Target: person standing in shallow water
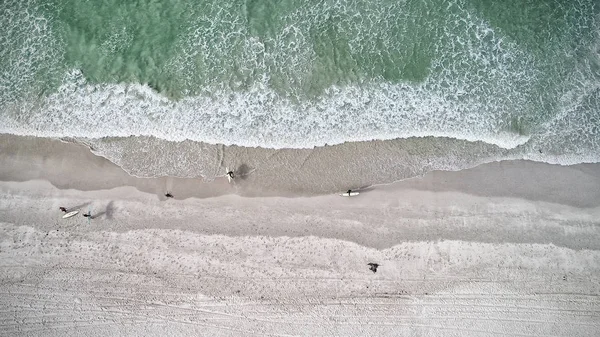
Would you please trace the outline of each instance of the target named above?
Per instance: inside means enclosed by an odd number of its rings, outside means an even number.
[[[66,208],[64,207],[59,207],[59,208],[62,212],[67,213],[68,212]]]

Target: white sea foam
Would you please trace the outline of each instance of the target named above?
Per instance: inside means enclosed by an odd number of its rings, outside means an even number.
[[[419,86],[386,84],[382,83],[359,87],[332,88],[319,100],[293,103],[263,85],[255,86],[245,93],[218,93],[212,97],[193,97],[173,102],[156,93],[149,86],[116,84],[87,85],[80,72],[73,70],[56,93],[48,97],[43,105],[43,110],[33,114],[23,111],[11,115],[28,116],[26,121],[12,119],[9,114],[2,114],[0,132],[52,137],[86,137],[90,138],[140,136],[152,136],[173,141],[192,140],[205,142],[274,148],[302,148],[353,141],[431,136],[446,137],[475,141],[479,140],[506,148],[513,148],[528,141],[528,137],[505,131],[502,122],[494,118],[495,111],[480,111],[481,105],[467,98],[448,100],[442,97],[443,93],[427,92]],[[25,103],[21,109],[31,108]]]
[[[62,51],[64,47],[52,31],[51,20],[43,14],[34,1],[9,1],[3,5],[12,10],[3,10],[0,14],[2,29],[0,37],[0,114],[4,115],[8,107],[19,103],[20,99],[25,98],[44,84],[40,82],[56,75],[57,64],[62,60]]]
[[[593,97],[598,84],[597,80],[579,84],[589,70],[574,72],[563,92],[557,92],[563,104],[546,111],[543,102],[539,102],[539,88],[535,88],[540,76],[531,56],[475,15],[460,2],[451,2],[453,13],[437,32],[444,35],[444,46],[436,46],[428,77],[421,82],[392,83],[381,78],[362,79],[355,84],[332,86],[313,98],[305,98],[292,88],[272,88],[270,81],[271,70],[291,76],[310,72],[315,56],[307,30],[311,22],[293,21],[269,40],[272,49],[267,52],[264,41],[238,30],[245,24],[237,17],[228,22],[215,17],[200,17],[204,25],[193,26],[177,47],[182,51],[165,65],[174,74],[189,74],[189,85],[201,70],[188,68],[198,66],[196,57],[201,54],[207,61],[227,55],[228,43],[235,42],[242,52],[238,72],[251,84],[246,88],[238,77],[228,73],[220,74],[197,91],[203,93],[173,102],[144,84],[90,84],[78,69],[71,69],[56,92],[46,97],[0,97],[11,104],[4,105],[0,114],[0,132],[51,137],[83,137],[87,138],[149,136],[172,141],[192,140],[205,142],[274,148],[303,148],[354,141],[433,136],[483,142],[523,152],[525,157],[536,158],[539,149],[572,163],[577,157],[587,162],[598,156],[600,132],[592,128],[598,124],[598,109],[582,112],[577,108],[586,104],[584,97]],[[358,55],[371,48],[376,34],[385,40],[385,29],[371,32],[345,32],[352,37],[347,46]],[[38,46],[55,45],[45,19],[32,16],[23,20],[41,23],[30,27],[26,31],[40,31]],[[130,31],[119,31],[100,47],[109,54],[133,39]],[[21,65],[9,74],[18,88],[31,85],[30,62]],[[394,20],[384,11],[374,16],[360,16],[360,20]],[[51,55],[25,48],[20,53],[39,53],[41,58],[48,59]],[[306,21],[328,13],[315,10],[314,14],[302,16]],[[389,51],[403,53],[403,46],[389,45]],[[257,79],[244,76],[255,71],[263,77]],[[553,116],[541,121],[533,120],[544,113]],[[466,64],[478,71],[465,71]],[[22,90],[8,92],[23,94]],[[19,82],[20,72],[24,80]]]
[[[206,60],[223,58],[230,46],[213,44],[240,43],[241,54],[238,72],[243,75],[255,71],[264,76],[245,89],[231,90],[242,86],[234,76],[225,73],[215,79],[232,77],[229,84],[208,81],[200,91],[207,94],[171,101],[142,84],[89,84],[77,68],[69,71],[56,92],[38,102],[26,96],[14,101],[0,116],[0,132],[53,137],[102,137],[151,136],[174,141],[190,140],[216,143],[273,148],[302,148],[353,141],[433,136],[484,142],[506,148],[513,148],[528,142],[529,136],[515,132],[510,121],[524,109],[530,108],[528,92],[524,89],[537,75],[531,66],[531,59],[514,45],[502,39],[483,21],[471,16],[468,10],[456,4],[458,12],[468,16],[466,20],[457,15],[448,17],[449,23],[441,29],[449,44],[437,53],[430,66],[432,74],[422,83],[391,83],[381,78],[362,80],[357,84],[330,87],[316,98],[303,98],[293,88],[275,89],[270,86],[272,65],[286,66],[275,71],[287,76],[298,76],[311,71],[316,55],[307,38],[312,18],[325,15],[323,11],[302,7],[298,16],[309,22],[296,22],[293,17],[284,20],[291,23],[268,41],[275,52],[265,52],[265,44],[252,36],[246,36],[240,30],[244,22],[230,21],[217,21],[209,16],[200,18],[204,24],[192,25],[178,48],[181,52],[165,66],[172,72],[192,75],[203,69],[190,69],[199,55],[205,55]],[[348,47],[358,54],[368,51],[375,36],[386,31],[346,31],[354,40],[348,41]],[[131,39],[131,34],[123,30],[100,46],[109,52]],[[373,17],[367,16],[361,19],[395,22],[385,10]],[[482,73],[467,72],[463,69],[465,62],[482,68]],[[335,1],[336,10],[349,16],[354,11]],[[389,45],[390,52],[405,54],[402,46]],[[470,32],[460,39],[456,31]],[[283,91],[293,97],[279,96]],[[194,80],[183,78],[186,83]]]

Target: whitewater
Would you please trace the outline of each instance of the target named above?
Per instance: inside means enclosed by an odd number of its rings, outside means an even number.
[[[164,3],[140,2],[137,6],[117,3],[10,1],[3,4],[0,60],[0,133],[74,139],[94,144],[99,153],[116,162],[117,153],[125,150],[101,143],[107,140],[130,137],[152,137],[168,142],[186,141],[273,149],[290,148],[302,149],[348,142],[436,137],[443,141],[463,140],[482,143],[508,151],[497,157],[490,151],[490,160],[523,158],[565,164],[600,161],[600,11],[593,1],[558,3],[537,2],[500,11],[495,6],[478,1],[374,2],[310,1],[305,4],[247,2],[177,1],[170,7]],[[472,156],[465,147],[464,159]]]

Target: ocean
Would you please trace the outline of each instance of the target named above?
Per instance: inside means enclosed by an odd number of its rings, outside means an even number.
[[[442,166],[430,165],[426,169],[462,168],[478,162],[506,159],[526,159],[563,164],[600,162],[600,3],[594,0],[510,0],[506,1],[474,0],[263,1],[151,0],[128,1],[59,0],[4,0],[0,6],[0,133],[69,139],[90,145],[95,152],[122,166],[126,154],[140,152],[147,156],[164,156],[164,151],[192,151],[213,144],[274,149],[306,149],[349,142],[399,139],[399,144],[427,139],[429,144],[454,143]],[[146,169],[147,161],[136,168],[133,160],[125,170],[148,176],[169,174],[188,177],[203,171],[195,165],[194,174],[186,164],[179,170]],[[436,151],[419,153],[425,163],[444,155]],[[181,142],[207,145],[178,147]]]

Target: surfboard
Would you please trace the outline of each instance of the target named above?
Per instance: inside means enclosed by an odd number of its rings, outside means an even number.
[[[230,175],[227,173],[229,173],[229,169],[230,168],[226,167],[226,175],[228,179],[228,182],[231,183],[232,179]]]
[[[79,211],[74,211],[64,214],[62,218],[64,219],[69,218],[79,213]]]
[[[355,196],[359,195],[359,192],[353,192],[349,193],[344,193],[340,194],[340,196],[349,197]]]

